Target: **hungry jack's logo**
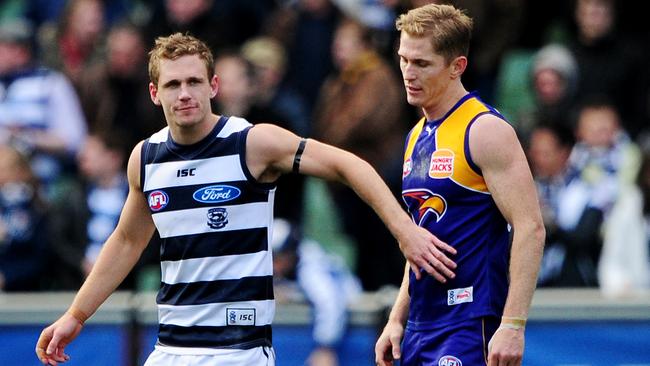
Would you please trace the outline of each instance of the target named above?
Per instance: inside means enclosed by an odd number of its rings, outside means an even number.
[[[447,206],[446,200],[442,196],[433,193],[425,189],[418,189],[414,190],[409,190],[402,193],[403,198],[409,209],[415,222],[420,226],[426,216],[432,213],[436,215],[436,222],[439,222],[446,212]]]

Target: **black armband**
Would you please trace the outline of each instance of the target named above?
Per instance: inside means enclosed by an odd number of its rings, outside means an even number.
[[[299,143],[298,148],[294,157],[293,163],[292,170],[295,173],[299,173],[301,159],[307,140],[304,138],[302,138]]]

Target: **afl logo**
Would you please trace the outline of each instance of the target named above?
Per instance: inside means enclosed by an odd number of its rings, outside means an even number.
[[[148,202],[149,206],[152,211],[158,211],[162,209],[168,205],[169,199],[168,195],[163,191],[158,190],[150,193],[148,198]]]
[[[407,177],[411,172],[412,170],[412,160],[410,157],[404,162],[403,167],[403,178]]]
[[[462,366],[462,362],[457,358],[453,356],[448,355],[441,358],[440,359],[438,363],[438,366]]]
[[[202,188],[194,192],[193,196],[194,200],[204,203],[217,203],[229,201],[234,199],[240,196],[241,192],[238,188],[232,186],[226,185],[216,185]]]

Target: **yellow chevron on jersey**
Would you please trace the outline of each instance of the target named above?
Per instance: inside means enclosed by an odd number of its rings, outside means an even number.
[[[490,111],[482,102],[475,98],[468,98],[444,120],[436,130],[436,149],[431,156],[429,170],[429,176],[434,179],[440,179],[449,178],[458,184],[472,190],[487,193],[488,189],[483,177],[470,166],[466,154],[465,138],[469,124],[473,122],[478,115]],[[416,143],[425,123],[424,117],[417,124],[413,129],[407,143],[404,157],[406,166],[410,160]]]

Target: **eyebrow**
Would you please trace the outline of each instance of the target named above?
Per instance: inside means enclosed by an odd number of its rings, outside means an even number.
[[[172,79],[161,85],[164,87],[175,86],[180,84],[182,80],[178,79]],[[188,77],[185,82],[198,82],[200,83],[204,81],[204,78],[191,76],[193,77]]]

